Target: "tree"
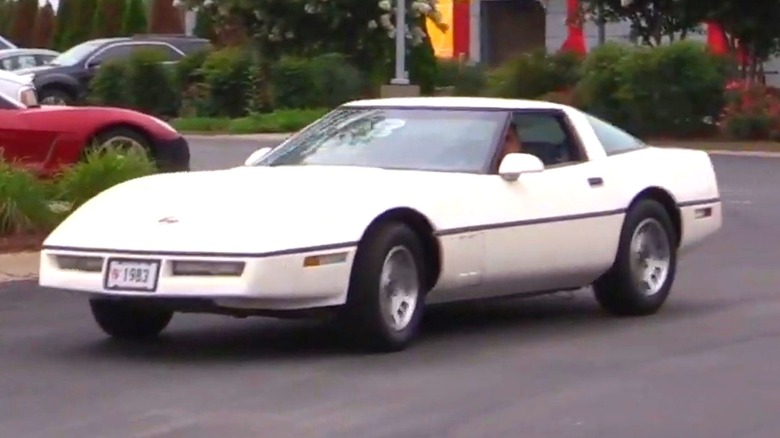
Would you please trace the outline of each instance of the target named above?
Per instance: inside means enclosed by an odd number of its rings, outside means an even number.
[[[687,0],[586,0],[583,8],[588,15],[603,19],[607,22],[613,22],[626,20],[631,24],[632,32],[644,45],[655,46],[662,44],[665,37],[671,41],[675,40],[678,33],[682,39],[692,30],[700,24],[702,14],[697,3]]]
[[[34,33],[34,46],[42,48],[48,48],[52,46],[55,26],[55,13],[52,4],[47,0],[44,6],[39,9],[35,22]]]
[[[121,30],[121,35],[128,36],[135,34],[147,32],[147,25],[146,4],[144,0],[127,0],[124,12]]]
[[[79,11],[78,0],[59,0],[59,3],[56,16],[56,23],[53,40],[53,45],[56,50],[65,50],[71,47],[70,32],[69,32],[72,19],[72,11]]]
[[[350,55],[352,62],[365,71],[385,70],[393,49],[392,40],[395,36],[395,0],[346,0],[325,2],[321,1],[261,0],[184,0],[188,7],[197,9],[204,8],[221,23],[232,18],[238,18],[250,36],[258,57],[267,61],[279,58],[282,54],[308,56],[329,52],[336,52]],[[411,46],[420,45],[427,36],[424,29],[426,18],[430,18],[442,28],[447,29],[437,8],[437,0],[405,0],[407,4],[408,28],[403,30]]]
[[[126,2],[123,0],[98,0],[94,15],[93,16],[91,26],[91,34],[92,38],[101,38],[117,36],[121,30],[122,20]]]
[[[749,67],[744,73],[748,79],[752,80],[758,75],[759,65],[770,56],[778,52],[780,45],[780,27],[776,26],[780,18],[780,3],[776,0],[750,0],[750,7],[746,7],[744,1],[734,0],[687,0],[698,6],[703,13],[704,19],[716,22],[723,28],[729,38],[731,48],[742,47],[747,55]]]
[[[69,40],[70,46],[76,45],[91,39],[92,24],[94,13],[97,7],[97,0],[79,0],[78,7],[78,11],[83,11],[83,13],[76,13],[70,17],[71,22],[68,26],[69,30]]]
[[[15,4],[12,0],[0,0],[0,34],[5,35],[9,33],[13,19],[14,14]]]
[[[179,8],[174,6],[171,0],[152,0],[152,8],[149,20],[149,30],[151,33],[170,34],[180,34],[184,33],[184,27]]]
[[[214,41],[217,36],[215,29],[215,18],[204,9],[202,8],[197,11],[196,16],[194,30],[194,34],[199,37],[208,39]]]
[[[9,38],[16,44],[23,47],[29,47],[34,45],[34,30],[35,22],[38,11],[38,4],[37,0],[17,0],[15,5],[13,19],[9,34]]]

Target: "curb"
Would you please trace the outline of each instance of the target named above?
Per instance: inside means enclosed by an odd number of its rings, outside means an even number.
[[[780,158],[780,152],[773,152],[751,151],[741,151],[719,150],[711,150],[706,152],[710,153],[708,154],[729,156],[744,157],[769,158]]]
[[[0,254],[0,283],[37,278],[38,272],[40,252],[36,251],[28,251],[24,252],[20,252]]]
[[[206,134],[188,134],[184,133],[185,138],[192,140],[214,140],[237,141],[277,141],[281,142],[291,136],[295,133],[276,133],[254,134],[216,134],[212,135]]]

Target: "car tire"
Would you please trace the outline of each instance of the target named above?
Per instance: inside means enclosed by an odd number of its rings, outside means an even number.
[[[125,141],[135,143],[151,160],[152,156],[152,147],[149,140],[142,134],[136,130],[122,127],[123,128],[114,128],[101,133],[94,138],[87,148],[87,151],[93,150],[113,141]]]
[[[45,88],[39,91],[39,103],[43,105],[54,105],[69,106],[74,104],[75,98],[67,92],[57,88]]]
[[[91,299],[90,306],[92,314],[97,324],[105,333],[114,338],[126,340],[141,340],[155,338],[166,328],[172,319],[173,311],[121,300]]]
[[[417,236],[408,226],[398,223],[389,223],[382,225],[363,242],[357,252],[352,270],[343,320],[350,335],[361,346],[375,352],[390,352],[403,350],[409,346],[418,335],[424,308],[427,278],[424,261],[422,244]]]
[[[620,316],[642,316],[656,313],[667,299],[676,276],[678,239],[670,216],[663,205],[653,200],[643,199],[632,206],[627,213],[620,235],[616,259],[609,271],[595,282],[593,286],[596,299],[605,310],[612,314]]]

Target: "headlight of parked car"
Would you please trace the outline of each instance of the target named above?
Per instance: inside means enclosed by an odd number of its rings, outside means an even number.
[[[27,107],[31,107],[38,106],[37,94],[34,88],[28,88],[24,88],[20,90],[19,95],[19,101]]]

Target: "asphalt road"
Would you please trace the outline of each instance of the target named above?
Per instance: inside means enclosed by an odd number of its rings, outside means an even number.
[[[422,339],[411,349],[397,354],[364,356],[349,351],[331,331],[313,324],[260,319],[236,320],[213,316],[178,316],[159,342],[146,346],[108,342],[93,324],[84,300],[40,289],[28,281],[0,286],[0,436],[12,438],[213,437],[356,437],[659,438],[776,438],[780,429],[780,252],[778,245],[780,159],[718,157],[715,161],[725,201],[725,223],[721,235],[683,260],[671,298],[658,316],[633,319],[610,318],[601,313],[587,290],[580,294],[446,307],[428,315]],[[256,146],[195,146],[198,168],[236,165]]]

